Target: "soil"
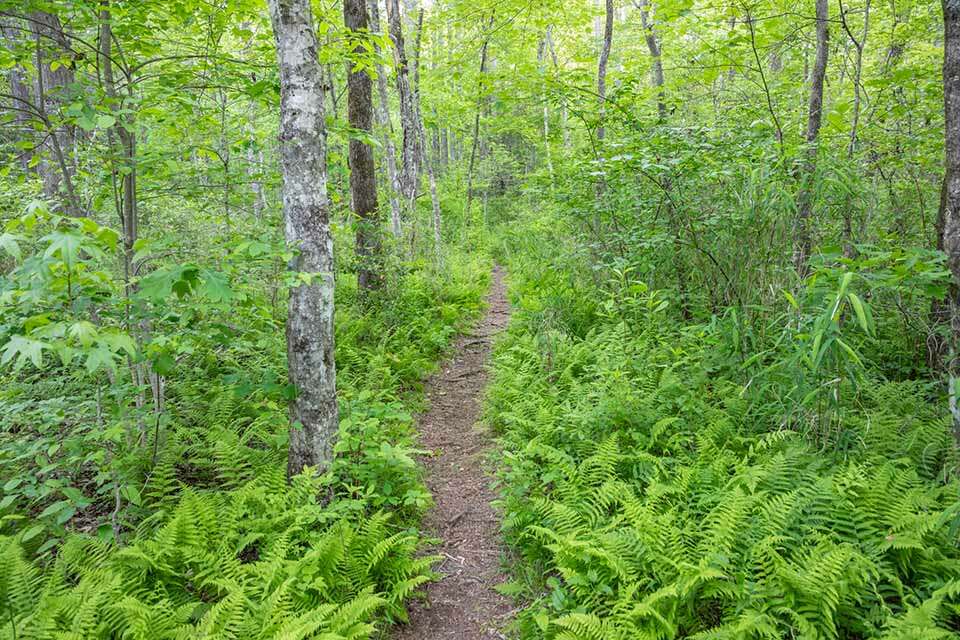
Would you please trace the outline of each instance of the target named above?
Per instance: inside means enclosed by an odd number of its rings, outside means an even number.
[[[427,382],[426,394],[430,409],[419,417],[420,446],[432,453],[422,461],[426,470],[426,481],[436,504],[426,517],[424,525],[427,533],[439,539],[439,544],[428,551],[443,558],[436,568],[441,578],[427,586],[425,599],[410,604],[410,622],[397,628],[393,635],[398,640],[485,640],[506,638],[501,629],[513,613],[510,600],[493,589],[508,578],[502,571],[502,551],[499,545],[499,518],[491,503],[495,496],[482,463],[492,444],[492,438],[480,419],[481,405],[488,378],[488,366],[494,337],[507,326],[510,306],[506,300],[503,269],[495,266],[486,314],[473,331],[457,340],[453,357]]]

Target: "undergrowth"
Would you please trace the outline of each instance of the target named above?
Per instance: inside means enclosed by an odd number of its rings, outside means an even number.
[[[102,415],[101,389],[68,370],[33,370],[29,365],[5,378],[0,398],[0,476],[5,482],[0,543],[0,638],[191,638],[227,639],[368,638],[379,620],[405,620],[404,599],[431,577],[432,558],[417,555],[422,539],[416,525],[431,501],[414,460],[412,413],[420,406],[419,382],[432,368],[456,332],[479,313],[489,276],[485,261],[451,254],[445,278],[414,265],[393,276],[390,291],[373,305],[361,305],[349,274],[338,279],[337,340],[338,389],[341,405],[341,430],[334,467],[320,478],[298,477],[288,486],[285,476],[287,421],[283,324],[268,312],[269,300],[224,310],[222,332],[200,335],[177,355],[176,374],[167,378],[164,414],[148,421],[143,442],[130,442],[124,415]],[[261,284],[232,285],[255,296]]]
[[[499,482],[506,540],[521,559],[505,591],[527,601],[516,623],[521,637],[572,640],[703,638],[951,638],[960,634],[960,488],[948,417],[932,385],[916,381],[889,381],[856,354],[856,347],[870,341],[872,319],[865,316],[862,342],[854,342],[836,309],[849,295],[841,288],[825,298],[832,311],[822,322],[815,309],[780,326],[783,335],[746,354],[729,318],[684,325],[663,297],[619,273],[618,283],[577,287],[584,265],[559,240],[509,248],[514,322],[496,350],[486,415],[500,435]],[[823,322],[856,358],[837,346],[837,360],[821,378],[811,363],[802,380],[782,376],[781,360],[801,371],[812,335]]]

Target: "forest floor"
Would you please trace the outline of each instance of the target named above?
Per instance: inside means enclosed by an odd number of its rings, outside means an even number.
[[[472,331],[456,340],[454,354],[427,383],[426,394],[430,409],[419,417],[420,446],[432,453],[423,460],[426,471],[426,482],[436,503],[425,519],[425,529],[440,541],[430,552],[442,557],[436,570],[441,578],[426,587],[426,600],[411,602],[409,623],[398,628],[394,636],[399,640],[483,640],[505,638],[500,629],[513,613],[510,601],[493,589],[508,578],[501,570],[501,549],[499,543],[499,518],[491,503],[495,496],[483,466],[485,455],[493,444],[489,431],[479,422],[493,340],[508,325],[509,313],[503,269],[495,266],[486,315]]]

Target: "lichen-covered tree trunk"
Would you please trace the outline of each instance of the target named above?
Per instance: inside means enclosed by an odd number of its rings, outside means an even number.
[[[419,161],[418,135],[413,97],[410,86],[408,63],[402,31],[400,10],[398,0],[387,0],[389,34],[394,46],[394,52],[396,71],[396,84],[400,107],[401,126],[403,134],[403,140],[399,178],[402,197],[412,203],[416,195],[417,183],[417,169]]]
[[[816,27],[817,47],[815,63],[812,71],[807,124],[805,138],[806,146],[805,153],[806,157],[802,170],[795,234],[795,243],[793,261],[795,269],[801,277],[806,277],[808,270],[808,261],[812,243],[811,219],[813,214],[814,183],[817,166],[818,137],[822,121],[822,115],[824,84],[829,52],[829,29],[828,0],[816,0]]]
[[[417,18],[413,25],[415,31],[412,55],[413,60],[411,73],[412,77],[411,93],[414,110],[414,116],[419,128],[423,121],[422,112],[420,77],[421,53],[422,48],[424,11],[421,6],[417,10]],[[421,135],[418,139],[418,171],[426,159],[426,143]],[[419,3],[414,1],[414,5]]]
[[[268,0],[279,65],[281,94],[280,117],[280,149],[283,209],[286,242],[298,251],[290,264],[298,279],[290,291],[286,332],[289,379],[296,389],[296,395],[290,406],[291,427],[288,460],[288,476],[297,475],[307,466],[323,470],[329,464],[338,427],[338,409],[336,400],[333,320],[334,310],[333,243],[329,225],[324,117],[324,92],[310,0]]]
[[[373,149],[367,142],[351,137],[349,144],[350,185],[356,230],[355,235],[355,249],[358,262],[358,287],[362,293],[380,288],[384,280],[380,220],[378,209],[375,167]],[[352,68],[352,64],[348,63],[347,75],[348,97],[348,121],[353,129],[372,134],[373,121],[372,80],[365,70]],[[346,28],[360,35],[368,29],[368,18],[365,0],[343,0],[344,23]],[[358,40],[354,50],[359,55],[363,55],[364,45]]]
[[[952,275],[946,307],[950,323],[949,344],[946,371],[948,375],[950,408],[953,419],[954,435],[960,445],[960,410],[957,399],[958,357],[958,346],[960,342],[960,0],[942,0],[945,30],[943,75],[945,127],[945,173],[938,219],[938,247],[946,253],[948,266]]]

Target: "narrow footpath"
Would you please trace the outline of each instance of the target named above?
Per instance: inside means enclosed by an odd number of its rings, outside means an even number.
[[[420,446],[433,454],[423,460],[426,470],[426,482],[436,503],[425,519],[425,530],[441,542],[429,552],[442,556],[436,571],[443,577],[427,586],[427,600],[417,600],[410,605],[410,622],[397,628],[393,636],[399,640],[484,640],[505,638],[501,630],[513,610],[510,601],[493,589],[508,578],[501,572],[501,550],[499,546],[499,518],[491,503],[495,496],[482,466],[484,455],[492,444],[492,437],[479,421],[493,339],[508,324],[509,308],[505,293],[504,272],[495,266],[486,315],[471,332],[458,339],[453,357],[427,383],[428,411],[419,418]]]

